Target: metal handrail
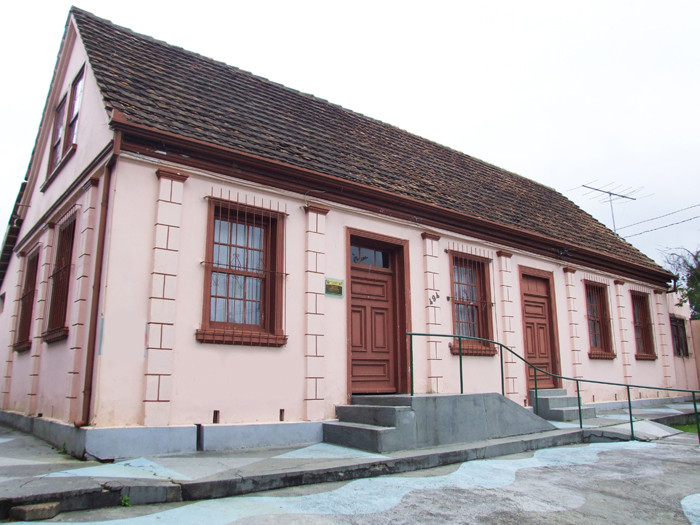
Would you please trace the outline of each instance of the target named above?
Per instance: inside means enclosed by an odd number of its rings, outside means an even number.
[[[632,403],[630,388],[666,391],[688,393],[692,394],[696,427],[700,443],[700,419],[698,413],[697,399],[700,391],[694,390],[620,383],[569,377],[551,373],[536,366],[502,343],[488,339],[476,337],[451,334],[440,334],[408,332],[406,334],[410,339],[409,345],[410,351],[410,385],[411,397],[414,393],[413,336],[457,339],[459,348],[460,394],[464,394],[463,375],[463,365],[462,340],[471,340],[496,345],[500,348],[499,354],[500,358],[501,380],[501,394],[505,397],[505,383],[503,353],[503,348],[522,361],[534,371],[535,413],[539,412],[538,405],[537,372],[551,377],[569,381],[574,381],[576,385],[578,403],[579,423],[581,430],[583,425],[580,389],[580,382],[586,383],[625,387],[627,394],[630,422],[631,439],[635,440]]]

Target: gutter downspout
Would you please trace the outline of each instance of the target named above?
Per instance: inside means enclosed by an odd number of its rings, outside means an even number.
[[[85,378],[83,394],[83,402],[81,419],[73,423],[77,428],[90,425],[93,378],[95,365],[97,344],[97,330],[99,314],[99,307],[105,246],[110,189],[113,170],[120,152],[121,138],[121,132],[116,132],[115,136],[112,156],[107,163],[103,185],[100,209],[100,222],[98,228],[98,235],[95,260],[92,298],[85,372]]]

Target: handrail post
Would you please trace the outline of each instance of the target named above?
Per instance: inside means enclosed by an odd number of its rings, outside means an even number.
[[[413,350],[413,333],[409,336],[410,338],[410,345],[409,343],[410,351],[410,388],[411,396],[414,396],[414,373]]]
[[[698,433],[698,438],[700,444],[700,421],[698,415],[698,410],[696,396],[696,392],[694,391],[692,392],[693,398],[693,403],[695,415],[696,429]]]
[[[462,339],[461,336],[458,340],[459,355],[459,359],[460,385],[460,393],[464,395],[463,378],[463,364],[462,343]]]
[[[630,386],[628,385],[626,386],[627,392],[628,402],[630,421],[631,436],[631,440],[635,440],[634,431],[633,421],[632,400],[631,402]]]
[[[580,381],[576,380],[577,397],[578,401],[579,421],[580,425],[580,429],[583,429],[582,414],[581,398],[580,393]]]
[[[503,345],[499,345],[500,362],[501,372],[501,384],[502,396],[505,396],[505,383],[504,372],[503,351]]]
[[[535,402],[535,414],[539,416],[538,397],[537,375],[537,368],[533,366],[534,376],[534,380]]]

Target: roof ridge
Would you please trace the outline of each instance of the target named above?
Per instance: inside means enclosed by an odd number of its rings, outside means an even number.
[[[467,157],[495,169],[500,172],[505,172],[513,176],[525,179],[553,191],[558,191],[531,178],[500,167],[494,164],[441,143],[388,122],[370,116],[313,94],[302,91],[230,64],[221,60],[210,57],[154,37],[133,30],[115,23],[108,19],[100,17],[86,10],[73,6],[70,13],[77,12],[92,19],[109,25],[117,29],[171,49],[176,49],[189,55],[238,72],[256,81],[260,81],[310,99],[336,108],[348,114],[394,130],[456,154]]]

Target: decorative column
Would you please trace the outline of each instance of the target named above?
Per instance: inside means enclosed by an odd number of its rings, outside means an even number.
[[[324,316],[325,312],[326,216],[330,210],[316,205],[306,205],[304,209],[306,217],[305,320],[305,392],[304,397],[305,419],[311,421],[321,420],[325,418],[324,390],[325,382],[325,367],[324,358],[326,349]]]
[[[183,174],[160,169],[156,173],[160,183],[156,211],[154,251],[147,329],[145,375],[144,416],[143,424],[147,426],[161,426],[169,424],[173,363],[175,308],[184,186],[188,176]]]
[[[83,187],[83,193],[76,220],[75,249],[73,289],[74,302],[69,317],[71,324],[69,332],[69,351],[72,355],[72,366],[68,371],[67,383],[68,387],[66,396],[70,421],[75,421],[81,418],[84,378],[81,373],[84,373],[90,311],[89,300],[93,292],[93,265],[92,252],[94,248],[96,223],[97,219],[97,207],[99,202],[98,179],[91,179]]]
[[[668,322],[669,316],[667,311],[666,301],[664,295],[665,292],[660,290],[654,290],[653,296],[654,300],[655,311],[657,318],[656,324],[658,333],[656,339],[659,350],[659,354],[663,372],[663,385],[666,389],[673,385],[671,367],[672,359],[669,351],[670,349],[667,343],[672,337],[668,332]]]
[[[438,242],[441,236],[428,232],[423,232],[421,236],[423,240],[423,259],[424,265],[426,309],[426,334],[442,333],[441,324],[441,315],[439,281],[439,251]],[[440,393],[440,380],[444,378],[446,364],[442,357],[441,346],[449,343],[443,338],[432,338],[428,337],[427,342],[428,351],[427,362],[427,377],[428,381],[427,392],[432,393]]]
[[[42,348],[44,343],[41,337],[45,325],[44,316],[48,311],[47,303],[49,299],[49,283],[53,262],[53,249],[56,238],[56,232],[55,223],[49,223],[46,227],[47,243],[41,247],[40,263],[38,272],[37,297],[33,312],[34,320],[31,332],[33,339],[30,351],[31,365],[28,414],[36,414],[39,383],[39,373]]]
[[[630,350],[632,347],[629,334],[629,325],[627,317],[627,309],[626,307],[629,296],[624,294],[623,287],[625,283],[621,280],[614,280],[617,314],[619,325],[620,342],[619,353],[622,362],[624,383],[630,384],[632,377],[632,356]]]
[[[584,346],[581,341],[580,330],[578,319],[577,284],[574,277],[576,270],[569,267],[564,267],[563,271],[565,275],[565,286],[569,329],[572,366],[571,375],[575,378],[582,378],[582,373],[581,368],[582,366]]]
[[[515,276],[512,270],[512,253],[500,249],[496,253],[498,262],[497,269],[499,275],[500,301],[495,301],[500,304],[502,325],[502,332],[500,339],[504,345],[515,351],[517,347],[517,339],[515,335],[515,317],[516,311],[514,303],[515,285]],[[519,403],[521,396],[518,389],[518,368],[515,356],[506,350],[503,354],[504,367],[505,395]],[[524,366],[519,369],[525,371]],[[527,394],[522,398],[526,400]]]
[[[16,333],[20,311],[20,297],[22,296],[24,281],[24,277],[27,265],[26,253],[22,251],[19,255],[20,261],[16,280],[12,318],[4,370],[2,392],[3,396],[2,405],[2,409],[11,409],[10,402],[10,398],[13,370],[13,364],[16,353],[13,346],[16,339]],[[37,323],[38,307],[35,307],[32,314],[34,318],[32,321],[31,335],[37,334]],[[41,254],[39,257],[39,266],[37,270],[37,282],[43,274],[43,259]],[[36,341],[32,341],[32,346],[42,343],[39,337]]]

